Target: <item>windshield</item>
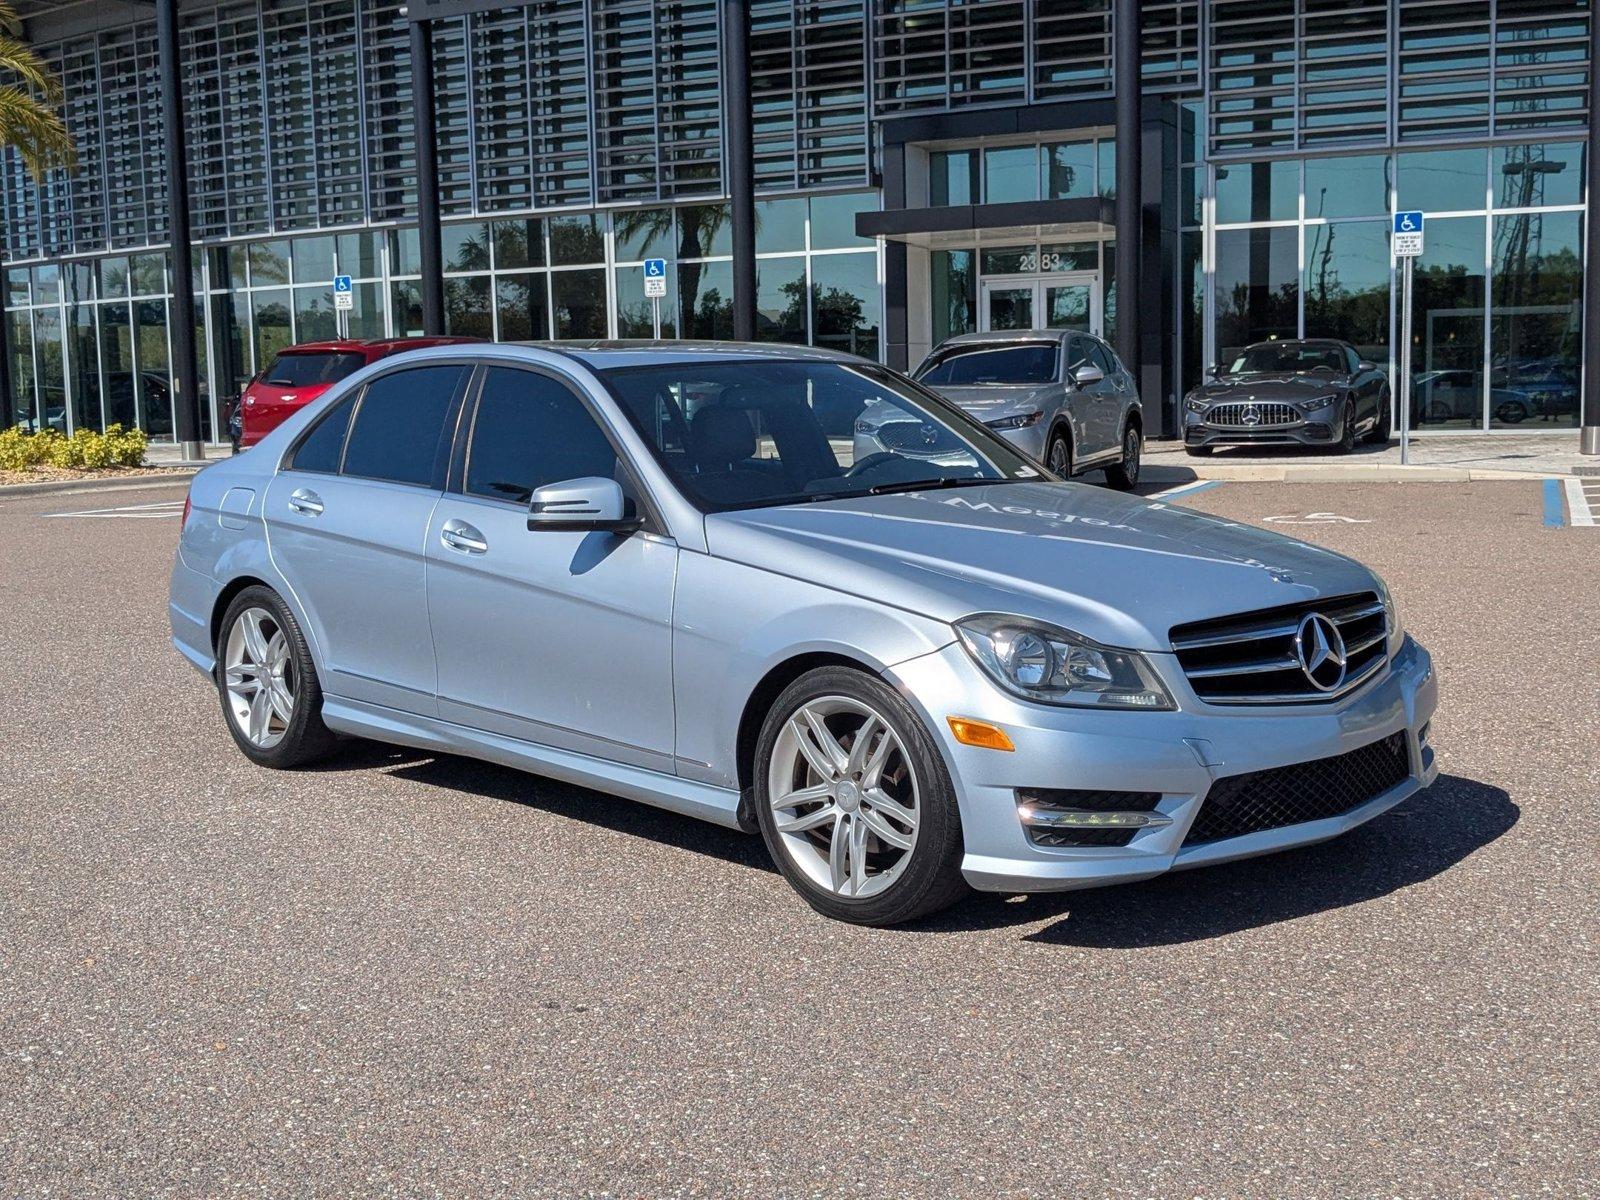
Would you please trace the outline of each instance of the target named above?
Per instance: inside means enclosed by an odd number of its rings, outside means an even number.
[[[1236,357],[1226,373],[1233,374],[1292,374],[1316,371],[1330,371],[1343,375],[1349,368],[1343,349],[1329,345],[1312,345],[1294,342],[1277,342],[1248,347]]]
[[[280,353],[265,372],[264,381],[268,385],[290,387],[332,383],[351,375],[365,364],[364,356],[358,354],[327,352]]]
[[[988,344],[979,343],[959,344],[936,351],[916,377],[929,387],[986,385],[1047,384],[1056,380],[1059,343],[1052,341],[1036,343]]]
[[[704,512],[771,506],[934,486],[950,487],[989,481],[1044,478],[1044,473],[959,410],[876,365],[817,361],[734,362],[722,361],[611,369],[600,372],[629,418],[678,487]]]

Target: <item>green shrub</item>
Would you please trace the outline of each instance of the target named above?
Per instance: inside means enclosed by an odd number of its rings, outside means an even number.
[[[69,469],[102,469],[116,466],[135,467],[143,464],[148,445],[148,438],[144,431],[112,424],[103,434],[92,430],[79,430],[69,439],[53,428],[30,434],[15,427],[0,431],[0,471],[25,471],[40,465]]]

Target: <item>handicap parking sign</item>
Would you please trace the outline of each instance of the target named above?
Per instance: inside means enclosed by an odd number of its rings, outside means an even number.
[[[1393,223],[1393,237],[1394,251],[1397,257],[1415,257],[1423,254],[1424,240],[1424,213],[1420,211],[1395,212]]]
[[[353,309],[353,289],[351,275],[336,275],[333,280],[333,291],[335,311],[347,311]]]
[[[645,294],[647,298],[660,298],[666,296],[666,261],[663,257],[644,260]]]

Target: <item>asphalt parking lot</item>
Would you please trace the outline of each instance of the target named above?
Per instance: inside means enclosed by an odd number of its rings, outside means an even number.
[[[1600,825],[1600,528],[1546,527],[1538,482],[1456,484],[1225,484],[1170,501],[1291,533],[1361,557],[1388,577],[1408,628],[1432,649],[1441,678],[1438,785],[1370,825],[1324,846],[1105,891],[1027,898],[980,897],[912,929],[862,931],[813,916],[770,867],[758,840],[496,767],[356,743],[321,769],[275,775],[250,766],[228,739],[213,690],[167,646],[165,594],[181,488],[0,500],[0,1194],[22,1196],[423,1195],[1576,1196],[1600,1191],[1600,1023],[1596,851]]]

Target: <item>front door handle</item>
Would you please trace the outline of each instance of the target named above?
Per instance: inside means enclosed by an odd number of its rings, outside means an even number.
[[[441,528],[441,541],[448,547],[470,554],[484,554],[489,546],[484,536],[478,529],[464,521],[452,518],[446,521]]]
[[[289,506],[292,510],[309,515],[320,515],[324,510],[324,505],[319,496],[313,491],[307,488],[298,488],[291,493],[288,502]]]

